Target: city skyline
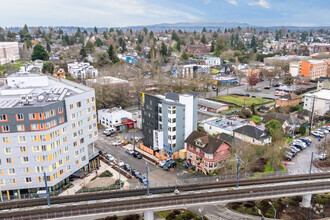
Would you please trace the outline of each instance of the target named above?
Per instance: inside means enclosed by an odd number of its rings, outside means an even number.
[[[241,0],[181,0],[179,1],[169,0],[165,3],[159,0],[152,1],[148,0],[136,0],[130,1],[124,0],[119,2],[114,0],[105,1],[97,0],[92,3],[84,0],[80,1],[73,0],[67,1],[60,0],[55,2],[51,1],[31,0],[28,5],[23,0],[13,0],[15,1],[4,0],[0,17],[0,26],[7,27],[22,27],[25,23],[31,26],[74,26],[91,27],[95,26],[102,27],[118,27],[142,25],[151,25],[161,23],[192,22],[196,23],[207,22],[238,22],[247,23],[253,26],[288,26],[292,25],[297,26],[325,26],[329,25],[330,15],[329,11],[330,2],[323,0],[308,1],[306,0],[291,0],[287,1],[281,0],[249,0],[245,1]]]

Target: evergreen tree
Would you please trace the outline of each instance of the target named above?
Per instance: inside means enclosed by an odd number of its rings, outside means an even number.
[[[101,39],[100,38],[96,38],[95,43],[96,46],[99,47],[103,46],[103,43]]]
[[[46,47],[48,52],[51,52],[51,48],[49,43],[47,41],[47,43]]]
[[[258,46],[256,40],[255,36],[253,34],[251,41],[250,48],[256,48]]]
[[[87,51],[86,53],[85,45],[83,44],[81,49],[79,53],[83,60],[87,55]]]
[[[181,56],[181,59],[184,60],[188,60],[189,58],[188,54],[184,51]]]
[[[48,60],[49,58],[47,51],[46,51],[42,45],[38,44],[34,46],[33,51],[31,56],[31,60],[33,61],[38,60]]]
[[[149,35],[149,38],[152,39],[154,38],[154,34],[152,30]]]
[[[54,66],[52,62],[50,61],[46,61],[43,63],[42,72],[44,73],[48,73],[52,74],[54,70]]]
[[[203,33],[208,31],[206,29],[204,26],[202,30]]]
[[[201,39],[201,43],[206,44],[206,39],[205,34],[203,34]]]
[[[94,33],[97,34],[98,32],[98,31],[97,27],[94,27]]]
[[[89,40],[86,44],[85,49],[86,49],[86,53],[89,54],[94,52],[95,48],[94,49],[94,44],[90,41]]]
[[[109,47],[107,52],[110,60],[114,63],[116,63],[120,61],[116,54],[115,50],[113,46],[114,45],[110,45],[110,47]]]
[[[215,48],[215,44],[214,40],[212,40],[211,45],[210,52],[214,52]]]
[[[148,29],[145,27],[144,26],[143,30],[145,34],[146,36],[148,32]]]
[[[140,52],[141,51],[142,51],[141,45],[138,43],[136,47],[136,50]]]
[[[162,42],[161,49],[161,54],[164,56],[166,56],[168,52],[167,49],[167,47],[164,42]]]

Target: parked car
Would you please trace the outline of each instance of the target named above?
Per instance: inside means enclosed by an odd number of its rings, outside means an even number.
[[[117,164],[119,165],[117,166],[123,167],[125,165],[123,161],[119,160]]]
[[[129,149],[129,148],[125,150],[125,152],[131,155],[135,152],[134,151],[133,149]]]
[[[140,183],[141,181],[143,178],[143,177],[139,172],[139,174],[135,176],[138,181],[139,179]]]
[[[262,91],[258,88],[254,88],[253,91],[259,93],[257,92],[261,92]]]
[[[162,168],[167,162],[171,161],[171,158],[168,158],[164,160],[159,163],[159,167],[161,167]]]
[[[317,131],[312,131],[311,134],[317,137],[323,138],[324,136],[325,135]]]
[[[314,130],[324,135],[326,133],[324,131],[320,129],[318,129]]]
[[[265,86],[264,89],[268,89],[268,90],[272,88],[269,86]]]
[[[116,133],[114,131],[112,132],[105,133],[105,136],[109,137],[110,136]]]
[[[250,97],[252,95],[250,93],[246,93],[245,96]]]
[[[122,142],[124,141],[119,140],[112,143],[114,146],[119,146],[124,143]]]
[[[115,159],[111,154],[107,154],[106,157],[109,161],[113,162]]]
[[[291,161],[293,157],[294,156],[292,156],[289,154],[285,154],[284,157],[287,161]]]
[[[132,155],[136,158],[138,159],[142,159],[142,155],[138,152],[134,152]]]
[[[330,133],[328,129],[324,129],[323,128],[319,129],[319,130],[326,134]]]
[[[297,147],[293,145],[291,145],[290,148],[295,150],[296,152],[300,152],[301,150]]]
[[[306,137],[302,137],[298,139],[300,140],[307,144],[311,143],[311,139],[310,139]]]
[[[138,170],[134,169],[133,170],[132,168],[131,173],[133,176],[141,175]]]
[[[130,172],[131,172],[131,168],[129,164],[124,164],[123,168],[127,171]]]
[[[114,133],[116,130],[113,128],[107,128],[109,129],[105,129],[103,132],[104,135],[105,133],[105,135],[109,133]]]
[[[147,179],[145,177],[142,181],[142,184],[145,186],[149,185],[148,184]]]
[[[172,161],[167,162],[163,167],[164,170],[168,170],[172,168],[175,168],[177,166],[176,162],[171,160]]]
[[[293,145],[298,146],[302,149],[305,149],[307,147],[306,143],[302,142],[304,141],[298,140],[294,140],[292,143]]]
[[[319,155],[318,154],[318,159],[321,160],[325,160],[327,157],[328,156],[324,153],[323,153]]]

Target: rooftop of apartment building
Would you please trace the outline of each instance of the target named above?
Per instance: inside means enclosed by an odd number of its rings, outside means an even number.
[[[307,56],[303,56],[291,55],[281,56],[277,55],[273,57],[268,57],[264,59],[266,59],[273,60],[271,59],[278,60],[286,60],[297,59],[301,60],[302,59],[308,59],[312,57]]]
[[[316,96],[314,97],[320,99],[330,100],[330,90],[328,89],[322,89],[321,91],[314,93],[309,93],[304,95],[304,97],[312,97]]]
[[[308,60],[309,63],[314,64],[319,64],[323,63],[328,62],[330,61],[329,59],[327,60],[328,59],[324,59],[322,60]]]
[[[243,126],[245,124],[245,120],[241,119],[232,119],[222,118],[218,118],[206,122],[204,123],[213,126],[230,131],[231,131]]]
[[[169,102],[173,102],[178,103],[179,101],[179,97],[182,96],[189,97],[191,96],[198,97],[199,93],[191,91],[192,92],[189,92],[185,94],[180,94],[171,92],[167,93],[164,95],[156,95],[154,96],[164,101]]]
[[[59,79],[49,76],[42,74],[33,73],[25,72],[18,72],[8,76],[6,80],[6,84],[0,87],[0,108],[4,108],[27,107],[42,106],[50,104],[56,102],[60,101],[68,97],[91,90],[91,89],[85,86],[63,79]]]

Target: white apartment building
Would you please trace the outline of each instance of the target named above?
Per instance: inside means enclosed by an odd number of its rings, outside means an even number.
[[[29,73],[16,73],[7,77],[6,84],[0,90],[0,188],[4,197],[11,195],[20,195],[45,188],[43,174],[46,173],[50,189],[54,190],[68,181],[70,176],[76,172],[90,172],[89,162],[90,156],[88,152],[88,147],[93,147],[93,143],[98,138],[95,98],[94,89],[63,79],[59,80],[55,78],[41,74]]]
[[[75,63],[68,64],[68,71],[71,76],[75,78],[79,78],[83,79],[88,78],[94,78],[98,76],[99,74],[98,70],[92,66],[91,67],[90,63],[78,62],[73,62]]]
[[[325,114],[326,112],[330,110],[330,90],[326,89],[324,89],[320,91],[313,94],[307,93],[309,94],[305,94],[303,98],[304,104],[304,109],[306,109],[310,111],[312,111],[313,107],[313,102],[314,104],[314,114],[317,115],[321,116]],[[315,97],[315,101],[314,103],[314,99]]]
[[[301,61],[292,61],[291,63],[290,61],[289,72],[293,77],[295,77],[301,75]]]
[[[0,42],[0,65],[1,65],[13,62],[19,59],[20,59],[19,51],[18,42]]]

